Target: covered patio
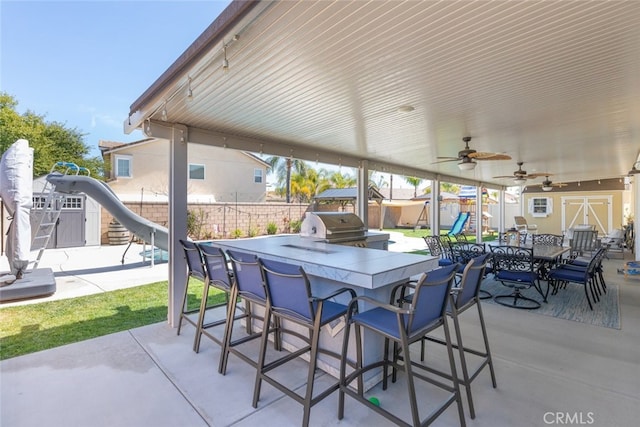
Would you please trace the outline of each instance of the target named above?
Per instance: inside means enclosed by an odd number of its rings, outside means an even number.
[[[0,424],[19,427],[40,425],[113,427],[168,426],[299,426],[302,411],[301,406],[269,386],[265,386],[257,409],[252,408],[250,399],[256,371],[235,356],[231,356],[226,377],[217,373],[220,346],[204,338],[198,355],[191,350],[195,328],[185,326],[180,337],[166,322],[148,326],[69,345],[0,362],[2,374]],[[512,426],[576,425],[580,419],[583,425],[631,427],[636,425],[640,403],[640,370],[638,364],[640,333],[640,282],[637,278],[625,281],[617,271],[623,260],[605,260],[605,272],[608,285],[618,285],[621,323],[619,330],[483,303],[496,372],[498,387],[493,390],[488,371],[484,370],[472,384],[476,415],[475,421],[468,418],[468,407],[463,397],[468,425],[481,427]],[[310,426],[377,426],[390,425],[388,421],[347,398],[345,419],[337,421],[337,392],[312,409]],[[366,395],[378,397],[382,405],[404,407],[405,403],[390,389],[383,392],[378,385]],[[462,318],[465,343],[477,347],[481,340],[473,317]],[[450,408],[433,424],[439,426],[457,426],[459,422],[455,408]],[[437,344],[427,347],[430,363],[445,363],[444,353]],[[299,375],[291,375],[291,382],[305,383]],[[434,397],[433,390],[426,390],[425,402]],[[300,370],[304,372],[304,362],[300,360]]]

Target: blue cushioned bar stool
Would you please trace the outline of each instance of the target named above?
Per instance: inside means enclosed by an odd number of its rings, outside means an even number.
[[[203,259],[203,255],[200,246],[193,242],[185,240],[179,240],[184,252],[187,265],[187,277],[184,291],[181,303],[181,310],[178,323],[177,334],[180,335],[183,323],[186,322],[194,326],[196,330],[193,347],[194,351],[198,352],[202,335],[206,329],[226,323],[226,316],[220,319],[204,324],[207,310],[218,308],[221,304],[214,304],[208,305],[208,298],[211,287],[220,289],[227,293],[230,291],[230,280],[225,266],[225,274],[218,280],[212,281],[207,273],[207,269]],[[192,284],[190,278],[194,278],[204,283],[202,298],[198,307],[189,308],[189,289]],[[217,339],[213,334],[207,333],[207,336],[219,344],[221,344],[221,340]],[[190,315],[198,313],[198,315],[195,319]]]
[[[274,346],[279,350],[280,341],[277,337],[277,327],[272,325],[268,328],[264,327],[270,323],[264,321],[263,317],[256,314],[256,308],[263,307],[265,311],[267,304],[261,269],[258,259],[256,255],[233,250],[227,250],[228,257],[231,262],[235,281],[230,297],[231,301],[241,300],[245,303],[246,323],[246,334],[235,339],[233,338],[237,304],[230,304],[227,313],[227,320],[225,329],[224,340],[219,363],[219,372],[225,376],[229,354],[232,353],[253,367],[257,367],[257,362],[241,350],[243,344],[262,337],[262,332],[252,330],[254,320],[262,321],[263,328],[270,332],[275,332]]]
[[[309,422],[311,407],[338,389],[339,384],[337,380],[325,388],[314,396],[314,382],[319,352],[332,357],[338,362],[342,359],[340,354],[321,347],[319,344],[321,328],[346,314],[348,306],[331,300],[343,294],[348,302],[355,297],[355,292],[347,288],[341,288],[330,294],[321,298],[312,295],[310,283],[302,267],[275,261],[260,259],[267,296],[267,309],[264,321],[268,323],[271,318],[279,318],[278,324],[283,325],[285,320],[301,327],[302,332],[288,328],[280,328],[280,335],[293,335],[304,343],[300,348],[267,363],[266,358],[268,339],[268,332],[263,331],[254,391],[253,406],[257,407],[263,380],[303,405],[302,426],[307,426]],[[279,381],[271,373],[291,361],[309,352],[309,363],[303,395]]]
[[[429,425],[452,404],[456,403],[461,427],[466,425],[461,401],[459,385],[450,334],[446,318],[446,310],[451,289],[458,265],[454,264],[425,273],[417,283],[409,283],[402,285],[413,289],[411,305],[401,307],[362,296],[355,298],[350,304],[344,336],[340,374],[340,386],[338,408],[338,419],[344,418],[345,394],[400,426],[416,426]],[[363,374],[374,369],[383,369],[383,390],[387,389],[387,376],[389,367],[405,372],[410,412],[410,421],[406,421],[403,413],[384,408],[365,398]],[[440,327],[443,327],[450,368],[451,384],[426,375],[425,365],[411,360],[409,349],[410,344],[421,341],[426,334]],[[422,405],[417,401],[415,380],[425,381],[448,392],[447,397],[425,417],[421,417],[419,409]],[[384,337],[384,350],[383,359],[363,366],[362,336],[363,328]],[[349,331],[353,327],[355,331],[356,353],[356,368],[347,374],[347,359],[349,340]],[[360,301],[376,307],[360,313],[354,310]],[[391,341],[399,350],[403,359],[401,364],[396,351],[389,358],[389,345]],[[357,389],[351,387],[355,380]],[[400,391],[394,388],[396,394]]]
[[[483,254],[470,260],[465,266],[460,285],[452,289],[451,296],[452,300],[447,309],[447,314],[453,319],[456,342],[453,346],[458,349],[462,374],[462,378],[458,379],[461,384],[465,386],[471,419],[475,419],[475,412],[471,390],[471,383],[480,373],[485,366],[489,367],[493,387],[497,388],[497,384],[489,344],[488,336],[480,302],[480,286],[484,278],[484,273],[490,254]],[[477,350],[463,345],[461,328],[458,316],[474,306],[477,308],[477,313],[484,344],[484,350]],[[482,361],[473,372],[469,372],[465,352],[481,358]],[[441,338],[426,336],[428,341],[446,344]],[[442,374],[434,369],[434,373]]]
[[[226,257],[221,249],[207,244],[196,244],[201,253],[203,264],[205,268],[206,278],[198,321],[196,327],[196,337],[194,346],[194,350],[198,353],[200,345],[202,334],[218,344],[222,346],[224,339],[215,335],[211,329],[217,326],[222,326],[226,324],[229,307],[230,295],[232,290],[233,282],[232,275],[228,269]],[[216,289],[224,292],[226,310],[223,318],[214,320],[207,321],[206,315],[208,310],[207,303],[211,289]],[[243,311],[236,319],[246,317]],[[211,306],[216,308],[221,304]]]

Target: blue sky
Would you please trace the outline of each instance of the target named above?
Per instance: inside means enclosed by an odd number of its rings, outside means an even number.
[[[59,122],[70,128],[76,128],[86,135],[84,140],[98,156],[97,144],[100,139],[128,142],[145,137],[137,131],[129,135],[124,134],[123,125],[131,105],[188,47],[213,21],[230,2],[205,0],[193,1],[145,1],[141,0],[121,1],[0,1],[0,89],[17,99],[19,113],[29,110],[45,117],[48,122]]]

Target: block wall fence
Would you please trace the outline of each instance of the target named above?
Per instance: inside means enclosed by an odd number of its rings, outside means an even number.
[[[248,203],[230,203],[188,204],[188,210],[194,215],[200,235],[191,237],[200,239],[243,237],[267,234],[267,224],[271,222],[277,225],[277,234],[289,232],[289,222],[301,220],[310,205],[306,203],[302,204],[290,203]],[[161,226],[168,227],[168,203],[138,202],[125,203],[125,206],[133,212]],[[106,209],[101,208],[101,244],[109,244],[108,231],[113,217]],[[342,210],[353,211],[348,205],[346,208],[330,205],[315,206],[315,210],[330,211]]]

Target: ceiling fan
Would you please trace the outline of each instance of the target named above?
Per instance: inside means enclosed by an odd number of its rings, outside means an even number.
[[[472,138],[467,136],[462,139],[465,144],[465,148],[458,152],[458,157],[437,157],[441,160],[432,163],[439,163],[457,161],[460,170],[473,170],[477,164],[475,160],[509,160],[512,158],[505,154],[486,152],[478,152],[474,149],[470,149],[469,144]]]
[[[501,176],[495,176],[492,178],[512,178],[515,184],[520,185],[525,184],[527,179],[534,179],[543,176],[547,178],[553,174],[545,172],[543,173],[537,173],[527,174],[527,171],[522,169],[523,162],[517,162],[518,170],[514,171],[513,175]],[[549,191],[548,189],[544,191]]]
[[[551,191],[555,187],[562,187],[567,186],[567,184],[561,183],[554,183],[550,180],[548,175],[545,175],[545,180],[540,184],[533,184],[537,186],[541,186],[542,190],[545,191]]]

